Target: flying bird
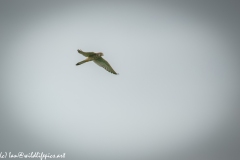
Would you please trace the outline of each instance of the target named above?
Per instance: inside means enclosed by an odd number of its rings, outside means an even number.
[[[102,67],[106,70],[112,73],[117,75],[118,73],[115,72],[111,66],[106,60],[101,57],[104,56],[102,52],[96,52],[98,53],[92,52],[83,52],[82,50],[78,49],[77,52],[88,58],[86,58],[86,59],[80,62],[79,62],[76,64],[77,66],[87,62],[92,61],[94,62],[101,67]]]

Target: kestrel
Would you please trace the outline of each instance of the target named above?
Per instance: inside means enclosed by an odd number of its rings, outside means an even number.
[[[83,51],[78,49],[77,52],[88,58],[86,58],[86,59],[80,62],[79,62],[76,64],[77,66],[82,64],[86,62],[92,61],[94,62],[101,67],[102,67],[106,70],[112,73],[117,75],[118,73],[117,74],[106,60],[102,58],[103,54],[102,52],[94,53],[96,52],[83,52]]]

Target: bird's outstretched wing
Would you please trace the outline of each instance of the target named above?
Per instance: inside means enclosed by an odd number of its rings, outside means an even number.
[[[88,57],[94,55],[96,55],[96,53],[92,52],[83,52],[83,51],[78,49],[78,51],[77,49],[78,53],[82,54],[83,56]]]
[[[117,73],[116,73],[107,61],[101,57],[100,58],[93,60],[96,64],[102,67],[108,71],[114,74],[119,74]]]

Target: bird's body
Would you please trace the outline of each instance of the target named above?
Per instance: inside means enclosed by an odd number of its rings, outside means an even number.
[[[117,74],[106,60],[102,58],[103,54],[104,53],[98,52],[99,53],[91,52],[84,52],[81,50],[77,50],[78,52],[79,53],[88,58],[86,58],[86,59],[82,61],[77,63],[76,65],[80,65],[87,62],[92,61],[96,63],[98,65],[102,67],[108,71],[114,74]]]

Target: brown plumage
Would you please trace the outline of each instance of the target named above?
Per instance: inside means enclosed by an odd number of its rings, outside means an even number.
[[[115,72],[111,66],[106,60],[102,58],[103,54],[102,52],[94,53],[96,52],[83,52],[83,51],[78,49],[77,52],[88,58],[86,58],[86,59],[82,61],[77,63],[76,65],[80,65],[87,62],[92,61],[94,62],[101,67],[102,67],[106,70],[112,73],[117,75],[118,73]]]

